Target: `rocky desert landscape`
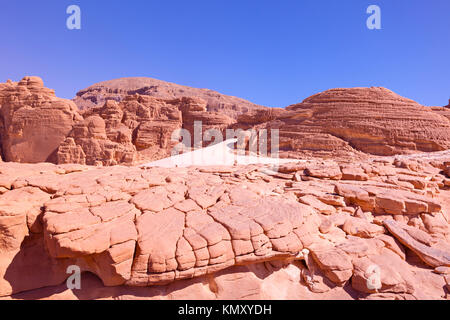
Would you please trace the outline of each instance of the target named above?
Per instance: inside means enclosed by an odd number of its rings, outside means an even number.
[[[58,98],[39,77],[25,77],[18,82],[8,81],[0,86],[0,299],[283,299],[388,299],[405,300],[448,299],[450,295],[450,107],[424,106],[384,88],[337,88],[318,93],[286,108],[271,108],[209,90],[192,88],[149,78],[124,78],[98,83],[78,92],[73,100]],[[281,164],[207,165],[198,164],[168,168],[152,165],[157,160],[168,158],[177,142],[170,138],[175,130],[184,129],[195,136],[195,122],[202,122],[202,130],[278,130]],[[66,283],[71,265],[82,270],[81,289],[69,289]]]

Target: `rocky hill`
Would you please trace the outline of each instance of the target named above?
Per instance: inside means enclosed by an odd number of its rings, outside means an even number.
[[[446,150],[450,148],[450,122],[445,111],[423,106],[409,99],[400,96],[385,88],[371,87],[373,88],[342,88],[328,90],[305,99],[302,103],[289,106],[284,109],[256,110],[239,116],[235,126],[246,128],[253,128],[278,129],[280,133],[280,150],[291,157],[304,157],[308,155],[313,155],[330,158],[341,157],[346,155],[361,156],[361,154],[384,155],[404,154],[418,152],[430,152]]]
[[[234,118],[238,115],[256,109],[263,109],[264,107],[252,103],[243,99],[231,96],[224,95],[209,89],[199,89],[145,77],[137,77],[133,78],[123,78],[101,82],[91,86],[78,92],[73,100],[82,111],[96,106],[102,106],[106,100],[114,100],[118,102],[122,101],[125,96],[137,94],[150,96],[163,99],[170,100],[185,97],[191,97],[200,98],[206,101],[207,111],[219,112]]]
[[[298,133],[316,133],[329,134],[346,142],[353,148],[362,152],[377,155],[390,155],[421,151],[425,152],[442,151],[450,148],[450,122],[447,118],[435,113],[429,108],[401,96],[385,88],[373,87],[367,88],[333,89],[311,96],[300,103],[285,108],[289,113],[288,118],[284,121],[286,125],[281,127],[283,131]]]

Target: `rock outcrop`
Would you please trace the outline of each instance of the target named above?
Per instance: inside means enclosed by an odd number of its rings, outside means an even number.
[[[312,160],[280,165],[279,172],[274,172],[269,165],[176,168],[172,169],[118,166],[102,168],[79,165],[69,165],[0,163],[0,297],[13,298],[38,296],[42,298],[96,298],[143,297],[225,299],[267,298],[272,299],[345,299],[440,299],[446,296],[446,269],[450,267],[448,243],[450,239],[450,187],[442,169],[450,160],[448,151],[437,158],[374,158],[358,163]],[[63,286],[70,265],[97,276],[83,276],[82,291],[71,291]]]
[[[270,128],[276,128],[280,130],[280,150],[301,152],[307,150],[328,151],[333,152],[345,150],[351,152],[356,150],[364,153],[378,155],[391,155],[423,151],[428,152],[447,150],[450,146],[450,120],[436,113],[430,108],[422,106],[411,100],[401,97],[386,88],[367,88],[333,89],[311,96],[301,103],[287,107],[284,113],[264,126]]]
[[[450,246],[447,241],[438,241],[425,232],[420,230],[418,230],[413,227],[394,221],[387,220],[383,223],[393,235],[403,244],[419,256],[422,261],[434,268],[443,267],[450,267]]]
[[[164,100],[146,96],[135,95],[127,97],[119,103],[109,100],[102,106],[89,109],[83,113],[84,120],[76,124],[64,143],[58,150],[58,163],[75,163],[92,165],[97,164],[107,165],[126,164],[133,164],[137,159],[139,151],[145,150],[147,157],[151,159],[156,158],[162,158],[170,155],[170,151],[174,144],[171,140],[172,133],[177,129],[181,128],[182,120],[180,111],[175,104]]]
[[[191,141],[183,137],[187,152],[193,147],[207,146],[217,141],[216,136],[227,139],[236,137],[227,135],[227,129],[240,130],[267,131],[267,151],[271,153],[272,135],[278,129],[280,156],[284,158],[317,158],[364,159],[371,155],[389,155],[441,151],[450,148],[450,122],[447,108],[427,108],[383,88],[332,89],[315,95],[285,109],[260,107],[238,98],[224,96],[204,89],[193,89],[146,78],[129,78],[114,80],[96,85],[80,92],[75,101],[85,108],[90,100],[89,107],[80,112],[72,101],[56,98],[53,91],[44,87],[41,78],[27,77],[18,83],[8,82],[0,86],[0,147],[3,160],[33,163],[37,162],[70,163],[93,165],[137,164],[161,159],[171,155],[174,147],[181,141],[176,134],[179,129],[186,129],[189,133]],[[364,174],[343,170],[343,176],[357,175],[364,180]],[[202,144],[195,144],[194,137],[202,133]],[[201,132],[195,130],[195,123],[201,123]],[[215,129],[211,136],[204,135],[208,129]],[[247,139],[247,152],[251,148]]]
[[[207,112],[204,99],[183,97],[179,99],[167,100],[144,95],[134,94],[123,98],[119,103],[109,99],[102,106],[90,108],[82,112],[84,119],[74,125],[73,129],[58,150],[57,156],[57,163],[72,163],[92,165],[100,164],[102,165],[133,164],[141,160],[155,160],[170,157],[173,147],[180,142],[176,137],[176,131],[182,128],[188,130],[191,138],[190,146],[194,146],[194,125],[196,121],[201,122],[202,133],[209,129],[217,129],[223,132],[230,124],[235,123],[233,119],[218,112]],[[190,141],[183,141],[188,145]]]
[[[447,106],[443,107],[431,107],[432,110],[436,113],[440,115],[445,117],[450,120],[450,106]]]
[[[53,90],[45,88],[42,80],[37,77],[26,77],[17,83],[10,81],[0,85],[0,137],[2,154],[5,161],[26,162],[31,163],[56,161],[56,151],[76,122],[81,119],[77,107],[72,101],[63,99],[57,98]]]
[[[73,100],[79,108],[83,110],[98,106],[102,106],[107,100],[114,100],[118,102],[122,101],[125,96],[137,94],[150,96],[161,99],[170,100],[186,97],[200,98],[206,101],[206,108],[208,112],[219,112],[232,118],[236,118],[239,115],[255,109],[264,109],[265,107],[260,106],[240,98],[224,95],[212,90],[193,88],[146,77],[139,78],[123,78],[101,82],[79,91]]]

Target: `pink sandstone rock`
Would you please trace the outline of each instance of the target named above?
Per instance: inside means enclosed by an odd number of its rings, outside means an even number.
[[[448,130],[450,123],[447,118],[441,116],[411,100],[404,98],[385,88],[352,88],[348,89],[332,89],[312,96],[306,99],[301,103],[287,107],[292,125],[283,127],[282,131],[289,131],[304,132],[329,134],[348,142],[353,148],[368,153],[379,155],[388,155],[404,153],[410,150],[423,151],[441,151],[449,148],[449,135]]]
[[[384,176],[371,173],[367,181],[336,181],[325,177],[309,181],[297,181],[282,179],[264,179],[264,169],[254,176],[248,176],[256,167],[149,169],[117,166],[106,168],[68,165],[0,163],[0,186],[4,189],[0,195],[0,248],[2,255],[0,262],[0,296],[9,296],[21,292],[25,295],[39,288],[61,284],[68,276],[66,270],[69,265],[75,265],[101,279],[103,290],[132,296],[138,292],[159,290],[165,298],[250,298],[343,297],[343,292],[351,290],[353,297],[388,298],[412,298],[441,297],[446,280],[434,268],[448,267],[445,257],[448,229],[449,192],[444,185],[432,197],[405,190],[400,186],[380,182]],[[383,202],[377,202],[377,198],[395,191],[404,204],[412,200],[426,204],[420,214],[403,211],[388,213]],[[367,286],[374,265],[381,271],[380,288],[376,291]],[[419,270],[404,249],[409,248],[430,266]],[[440,168],[422,174],[424,179],[443,177]],[[279,283],[259,279],[254,273],[266,273],[268,278],[278,279]],[[228,281],[242,286],[236,293],[232,293]],[[335,212],[322,212],[318,203],[332,207]],[[209,290],[200,289],[198,284],[208,278]],[[294,288],[288,283],[295,278],[299,286]],[[273,288],[269,291],[262,290],[262,283]],[[168,289],[181,287],[181,283],[187,283],[185,289]],[[361,208],[371,206],[373,214]],[[433,190],[427,183],[424,192]],[[375,165],[362,162],[361,167]],[[295,170],[305,171],[305,167],[299,166]],[[347,207],[340,202],[340,198],[345,199]],[[33,268],[36,260],[43,262]],[[406,169],[391,167],[393,171]],[[19,276],[26,271],[27,277]]]
[[[178,129],[183,128],[189,131],[193,140],[195,121],[202,121],[202,134],[211,129],[216,129],[224,138],[226,129],[249,129],[253,130],[268,129],[268,151],[271,152],[271,129],[277,129],[280,133],[279,147],[281,157],[297,158],[310,157],[357,159],[367,159],[367,154],[386,155],[404,154],[420,151],[441,151],[450,147],[450,136],[445,128],[450,128],[450,119],[433,109],[424,107],[411,100],[399,96],[388,89],[374,88],[331,89],[308,98],[301,103],[282,109],[269,108],[256,105],[242,99],[222,95],[210,90],[190,88],[148,78],[125,78],[99,83],[79,92],[74,100],[83,111],[78,111],[74,103],[67,100],[56,98],[53,91],[44,87],[41,79],[36,77],[26,77],[18,83],[8,82],[0,86],[0,112],[4,120],[0,127],[0,147],[5,161],[69,163],[96,165],[136,164],[168,157],[178,141],[172,141],[172,134]],[[347,163],[340,170],[330,163],[323,163],[332,167],[326,168],[317,162],[317,168],[305,168],[305,173],[299,172],[297,178],[326,174],[331,179],[366,181],[368,173],[363,168],[353,167]],[[423,190],[427,181],[402,175],[396,179],[405,185],[412,184],[415,188]],[[207,139],[201,144],[206,147],[211,142]],[[407,165],[403,159],[397,165]]]
[[[75,122],[80,119],[77,106],[71,101],[57,98],[53,90],[45,88],[42,80],[37,77],[26,77],[19,81],[0,84],[0,117],[2,121],[0,132],[3,156],[5,161],[26,162],[32,163],[43,162],[56,162],[56,151],[61,142],[63,142]]]
[[[179,86],[171,97],[170,89],[157,97],[158,88],[91,88],[78,97],[85,101],[91,99],[94,105],[79,113],[70,102],[57,99],[40,79],[28,77],[18,83],[0,84],[0,114],[19,120],[0,122],[0,139],[4,160],[15,150],[26,153],[14,132],[25,133],[25,127],[16,126],[29,118],[33,128],[42,134],[36,111],[47,113],[67,129],[57,146],[39,148],[29,134],[23,137],[33,156],[51,150],[52,156],[29,162],[52,161],[61,163],[20,164],[0,161],[0,298],[74,298],[251,299],[443,299],[448,288],[450,225],[450,190],[448,180],[450,155],[447,151],[386,157],[372,156],[361,153],[390,154],[446,149],[445,120],[433,110],[428,110],[385,89],[336,89],[319,94],[287,109],[247,108],[243,105],[221,104],[221,98],[208,91],[202,96],[184,95]],[[203,130],[214,128],[280,128],[282,148],[301,157],[322,154],[322,158],[281,165],[278,172],[269,165],[190,167],[168,169],[132,167],[135,162],[167,156],[174,142],[170,140],[172,131],[184,127],[193,133],[193,122],[200,119],[205,123]],[[66,289],[67,267],[76,264],[83,272],[83,289],[78,292]],[[342,118],[333,108],[346,109],[354,118]],[[364,120],[379,112],[374,126]],[[31,114],[21,119],[24,107]],[[368,285],[372,281],[379,282],[377,289]]]
[[[425,232],[392,220],[386,220],[384,223],[391,233],[404,245],[410,249],[415,253],[427,264],[435,268],[438,267],[450,267],[450,247],[447,242],[440,243],[431,237]]]
[[[125,96],[137,94],[155,97],[161,99],[170,100],[188,97],[200,98],[207,102],[207,112],[217,112],[235,118],[240,114],[253,110],[265,109],[264,107],[256,105],[246,100],[235,97],[224,95],[209,89],[198,89],[150,78],[140,77],[142,78],[124,78],[100,82],[78,92],[73,101],[83,110],[103,105],[108,100],[113,100],[120,102]]]

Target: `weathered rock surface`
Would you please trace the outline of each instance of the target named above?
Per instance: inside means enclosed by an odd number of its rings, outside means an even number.
[[[131,96],[126,96],[118,103],[112,100],[107,100],[103,106],[90,108],[82,113],[84,120],[76,123],[67,138],[58,150],[57,157],[57,163],[74,163],[92,165],[101,164],[106,166],[120,164],[132,164],[146,160],[156,160],[169,157],[173,149],[179,142],[176,135],[178,130],[183,128],[189,132],[191,141],[187,140],[182,142],[193,146],[195,133],[194,125],[197,121],[201,122],[202,135],[209,129],[217,129],[225,136],[224,130],[235,121],[231,118],[218,112],[206,112],[206,101],[199,98],[192,98],[184,97],[179,99],[167,100],[136,94]]]
[[[6,83],[0,84],[0,138],[3,160],[9,161],[35,163],[42,162],[55,162],[57,149],[70,131],[75,122],[81,118],[78,113],[78,108],[72,101],[63,99],[57,98],[53,90],[45,88],[42,79],[35,77],[26,77],[17,83],[10,81]]]
[[[344,162],[309,161],[281,166],[281,173],[275,176],[267,165],[165,169],[112,166],[104,168],[81,165],[69,165],[0,163],[0,296],[7,298],[109,298],[226,299],[337,299],[439,299],[445,297],[448,260],[450,190],[443,182],[445,178],[441,169],[449,159],[442,156],[440,161],[376,158],[356,164],[368,178],[361,181],[361,173],[350,175]],[[61,286],[68,277],[67,268],[74,265],[91,275],[83,275],[83,291],[71,291]],[[423,186],[390,178],[403,175],[426,182]]]
[[[445,108],[425,108],[384,88],[334,89],[318,94],[285,109],[271,109],[253,105],[245,101],[206,90],[189,88],[146,79],[121,79],[97,85],[80,92],[75,100],[87,109],[79,111],[73,102],[56,98],[52,90],[45,88],[41,79],[27,76],[21,82],[0,84],[0,151],[4,162],[0,162],[0,298],[68,298],[261,299],[439,299],[448,296],[450,259],[450,151],[440,151],[450,147],[449,121]],[[214,128],[225,137],[225,129],[280,129],[280,150],[286,155],[308,159],[275,167],[268,165],[197,167],[163,169],[130,166],[136,163],[168,157],[177,142],[171,137],[178,129],[186,129],[193,138],[195,121],[202,121],[202,133]],[[71,291],[64,286],[69,266],[78,266],[83,272],[83,291]],[[60,163],[20,164],[15,162],[46,162]]]
[[[450,104],[449,106],[443,107],[431,107],[431,108],[434,112],[438,114],[446,117],[446,118],[450,119]]]
[[[316,149],[334,151],[352,148],[362,152],[377,155],[390,155],[421,151],[429,152],[447,150],[450,146],[450,121],[427,107],[422,106],[411,100],[404,98],[385,88],[352,88],[350,89],[333,89],[322,92],[307,98],[301,103],[287,107],[286,112],[276,119],[268,123],[267,128],[280,128],[280,148],[295,151]]]
[[[426,263],[434,268],[443,267],[450,267],[450,245],[445,241],[437,241],[437,239],[433,239],[430,235],[423,231],[401,223],[391,220],[385,220],[384,224],[395,237],[404,245],[410,249],[415,253]]]
[[[191,147],[207,146],[211,143],[236,137],[227,135],[227,129],[238,130],[267,130],[267,151],[271,152],[272,130],[279,129],[279,144],[280,156],[284,158],[340,158],[365,160],[369,154],[388,155],[445,150],[450,147],[450,122],[446,113],[449,108],[427,108],[383,88],[367,88],[333,89],[315,95],[285,109],[261,107],[238,98],[221,95],[210,90],[190,88],[148,78],[125,78],[100,83],[81,91],[74,100],[85,111],[79,111],[73,102],[56,98],[53,91],[44,87],[41,78],[27,77],[18,83],[8,82],[0,86],[0,145],[3,161],[70,163],[93,165],[137,164],[160,159],[170,156],[174,146],[180,142],[176,134],[180,128],[188,130],[190,137],[182,139],[188,152]],[[337,169],[344,179],[367,180],[364,170],[345,163],[343,168]],[[204,140],[199,144],[194,144],[194,136],[202,133]],[[194,132],[195,122],[201,123],[201,132]],[[412,183],[403,176],[398,178],[406,183]],[[204,133],[210,129],[216,130],[209,136]],[[250,150],[250,143],[246,139],[246,149]]]
[[[73,100],[81,110],[101,106],[108,100],[114,100],[118,102],[122,101],[125,96],[130,95],[139,94],[167,100],[171,100],[186,97],[200,98],[206,101],[206,110],[209,112],[219,112],[232,118],[236,118],[240,114],[246,113],[252,110],[264,109],[265,108],[240,98],[224,95],[209,89],[203,89],[193,88],[150,78],[140,77],[142,78],[124,78],[106,81],[98,83],[78,92],[76,96]]]
[[[176,106],[165,101],[145,96],[134,95],[128,97],[119,103],[109,100],[102,106],[90,109],[83,113],[84,120],[74,125],[73,129],[66,140],[58,150],[58,163],[74,163],[94,165],[99,163],[103,165],[130,164],[134,163],[138,157],[138,151],[146,150],[148,158],[159,158],[168,156],[171,148],[174,144],[171,140],[172,132],[181,127],[181,113]]]

